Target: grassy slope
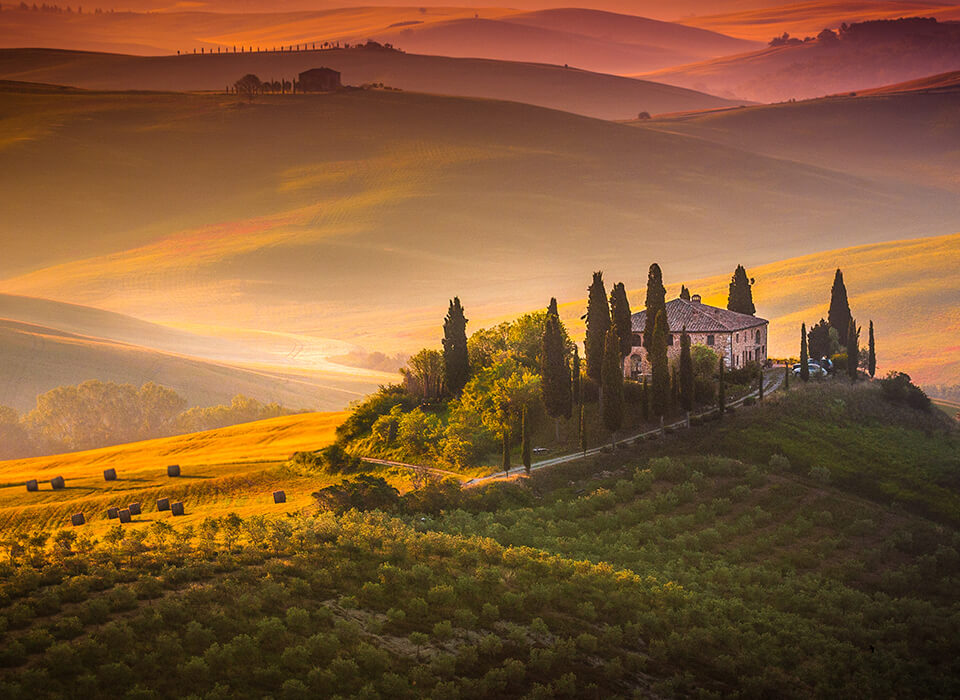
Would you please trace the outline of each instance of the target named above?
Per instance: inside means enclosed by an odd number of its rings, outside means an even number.
[[[400,93],[367,92],[263,99],[248,107],[218,96],[102,94],[9,96],[0,163],[19,174],[7,212],[8,226],[18,234],[6,251],[4,275],[3,290],[100,306],[160,322],[208,321],[243,327],[315,333],[381,347],[417,347],[425,335],[436,338],[436,313],[455,292],[469,305],[472,322],[539,305],[551,296],[575,298],[586,270],[604,268],[610,277],[637,281],[649,259],[657,259],[671,274],[690,278],[817,249],[931,231],[951,232],[958,213],[955,198],[910,187],[890,188],[832,172],[751,155],[691,138],[596,121],[521,105]],[[32,191],[57,190],[58,206],[39,210],[30,204]],[[97,166],[87,156],[95,148]]]
[[[840,249],[747,268],[754,281],[753,293],[759,316],[770,320],[769,353],[775,357],[796,357],[799,352],[799,327],[803,321],[809,326],[827,315],[830,289],[836,267],[842,267],[853,313],[862,327],[864,347],[868,322],[875,322],[879,375],[893,369],[904,371],[925,384],[956,383],[960,376],[956,338],[960,327],[960,283],[955,272],[960,256],[960,234]],[[681,280],[695,293],[701,294],[705,303],[725,308],[730,278],[729,274],[694,280]],[[572,337],[582,338],[584,300],[562,304],[560,313]],[[679,294],[680,283],[668,267],[665,271],[669,299]],[[643,308],[645,287],[628,291],[633,309]]]
[[[346,413],[310,413],[276,418],[204,432],[63,455],[0,462],[0,528],[59,527],[75,512],[84,512],[95,531],[113,524],[105,518],[107,507],[143,501],[145,513],[135,521],[148,524],[169,514],[157,514],[154,501],[162,496],[185,501],[188,515],[182,520],[191,522],[233,511],[243,514],[292,512],[311,503],[310,493],[325,481],[336,480],[323,475],[302,476],[281,466],[296,451],[317,449],[333,442],[335,429]],[[63,475],[68,487],[63,491],[51,491],[49,479]],[[274,506],[271,493],[278,489],[287,490],[288,503]],[[183,476],[178,480],[166,477],[167,464],[180,464]],[[41,492],[28,493],[23,485],[29,478],[42,481]],[[106,483],[101,475],[106,468],[116,468],[119,480]]]
[[[876,456],[864,451],[844,453],[860,428],[871,427],[874,445],[912,459],[901,468],[901,481],[926,482],[919,444],[956,445],[957,437],[909,411],[885,408],[863,386],[853,393],[806,390],[738,413],[719,427],[716,423],[627,451],[537,474],[533,493],[497,495],[497,489],[438,515],[391,520],[378,513],[284,519],[262,529],[253,520],[237,529],[240,544],[226,540],[227,531],[163,544],[160,530],[139,541],[131,528],[118,545],[101,545],[91,557],[88,542],[46,567],[25,562],[37,548],[30,544],[18,567],[6,568],[0,595],[4,635],[0,688],[12,699],[55,692],[64,684],[94,694],[120,679],[167,694],[177,687],[253,698],[271,689],[285,698],[374,691],[390,697],[422,697],[425,693],[479,697],[563,696],[608,697],[639,691],[660,696],[951,697],[958,692],[956,600],[960,536],[954,524],[939,525],[864,495],[844,478],[838,486],[806,477],[804,457],[843,462],[845,475],[873,479]],[[768,458],[776,450],[748,431],[759,424],[794,438],[822,433],[788,469],[769,469]],[[837,399],[845,403],[840,412],[814,410]],[[706,453],[739,453],[745,461]]]
[[[93,89],[122,90],[221,90],[249,72],[265,79],[294,78],[302,71],[325,65],[341,72],[344,85],[380,83],[403,90],[517,101],[604,119],[627,119],[643,110],[654,113],[734,105],[728,100],[675,86],[540,63],[526,63],[474,58],[453,58],[371,50],[339,50],[146,57],[133,55],[30,49],[0,50],[0,78],[60,84]]]

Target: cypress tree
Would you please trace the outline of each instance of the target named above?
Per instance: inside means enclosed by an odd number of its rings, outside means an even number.
[[[790,377],[791,371],[789,362],[785,361],[785,365],[784,378],[783,386],[785,391],[789,390],[790,381]]]
[[[718,396],[718,410],[721,417],[725,412],[726,408],[725,385],[725,364],[724,359],[721,355],[719,361]]]
[[[605,341],[602,372],[602,387],[601,398],[602,416],[605,427],[611,434],[611,444],[615,444],[615,435],[622,425],[624,408],[623,403],[623,376],[619,337],[615,329],[611,328],[607,333]]]
[[[653,263],[649,268],[645,304],[645,326],[643,334],[643,346],[648,349],[648,356],[653,339],[654,329],[658,313],[663,311],[665,332],[669,332],[666,319],[665,296],[665,289],[663,285],[661,269],[657,263]]]
[[[541,388],[543,401],[548,415],[555,419],[556,441],[560,441],[560,419],[569,418],[571,413],[571,373],[564,341],[561,323],[558,314],[556,300],[552,298],[545,319],[542,341],[541,366]]]
[[[641,409],[641,415],[644,422],[648,421],[650,417],[650,407],[649,390],[646,377],[643,377],[640,389]]]
[[[573,359],[571,377],[571,400],[573,405],[577,406],[581,404],[581,364],[578,346],[575,345]]]
[[[849,326],[852,316],[849,305],[847,293],[843,278],[842,271],[837,268],[831,292],[831,300],[828,315],[828,323],[838,331],[840,345],[847,346]]]
[[[585,456],[588,448],[587,434],[585,418],[585,406],[581,403],[579,406],[579,445],[580,449]]]
[[[611,327],[609,307],[601,272],[594,272],[593,280],[589,288],[586,318],[585,355],[587,376],[597,382],[601,382],[602,365],[606,333]]]
[[[874,337],[874,327],[871,319],[869,323],[868,348],[868,373],[871,378],[875,377],[876,365],[875,340]]]
[[[691,340],[684,327],[681,334],[680,339],[679,380],[679,389],[680,407],[685,411],[691,411],[694,404],[694,372],[691,351]]]
[[[753,281],[747,277],[745,269],[742,265],[738,265],[732,277],[729,288],[727,309],[736,312],[751,315],[755,315],[756,311],[753,300],[751,285]]]
[[[648,348],[648,356],[651,366],[652,381],[650,402],[652,411],[655,416],[662,417],[667,413],[670,400],[670,380],[666,338],[667,333],[666,312],[662,310],[657,314],[651,347]]]
[[[509,431],[505,426],[502,432],[502,467],[505,473],[509,473],[511,466],[511,460],[509,438]]]
[[[671,369],[670,402],[670,413],[674,413],[678,410],[680,403],[679,393],[680,393],[678,368],[676,364],[674,364]]]
[[[448,311],[444,321],[443,356],[444,360],[444,378],[447,391],[454,396],[459,396],[467,382],[469,377],[469,364],[466,331],[467,320],[464,315],[464,311],[459,298],[455,297],[450,303]]]
[[[616,329],[620,342],[620,350],[621,358],[625,358],[629,355],[632,348],[632,324],[631,311],[624,284],[620,282],[614,285],[610,294],[610,306],[612,326]]]
[[[681,285],[680,298],[690,302],[690,291],[685,285]]]
[[[531,472],[531,466],[532,462],[531,455],[531,449],[528,420],[528,411],[525,405],[523,409],[521,421],[521,451],[523,464],[527,475],[529,476]]]
[[[802,323],[801,332],[801,340],[799,364],[800,364],[800,379],[806,383],[809,379],[809,361],[807,349],[807,336],[805,327],[805,323]]]
[[[852,317],[849,322],[847,333],[847,370],[851,381],[855,382],[858,377],[858,368],[860,355],[858,337],[859,333],[856,327],[855,321]]]
[[[758,371],[758,398],[761,403],[764,398],[764,377],[762,367]]]

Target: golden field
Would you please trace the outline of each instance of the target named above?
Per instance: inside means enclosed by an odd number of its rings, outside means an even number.
[[[0,529],[6,530],[25,524],[31,527],[68,527],[71,514],[84,512],[90,530],[99,531],[117,523],[106,518],[106,508],[142,502],[144,514],[134,518],[134,523],[148,523],[158,519],[173,519],[169,512],[157,513],[155,499],[164,497],[185,502],[186,516],[176,518],[177,523],[194,523],[206,517],[234,512],[242,515],[291,513],[311,504],[310,493],[339,478],[324,474],[304,476],[282,466],[294,452],[316,450],[333,442],[335,428],[347,414],[341,412],[292,415],[205,432],[146,441],[78,453],[0,462]],[[67,489],[53,492],[48,480],[63,475]],[[182,473],[180,478],[166,477],[166,466],[179,463]],[[119,478],[109,483],[103,480],[103,470],[115,467]],[[272,492],[285,489],[287,503],[273,504]],[[26,492],[25,482],[30,479],[40,480],[40,492]],[[403,478],[392,477],[400,485]]]

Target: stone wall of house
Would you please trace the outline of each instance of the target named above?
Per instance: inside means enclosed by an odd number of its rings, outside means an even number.
[[[767,324],[759,327],[731,333],[689,333],[692,345],[703,345],[709,347],[719,355],[723,356],[727,367],[738,368],[751,361],[765,361],[767,357]],[[640,344],[640,334],[634,334],[634,347],[624,361],[624,374],[626,378],[638,378],[651,373],[646,351]],[[672,333],[673,343],[668,345],[667,352],[668,360],[671,364],[679,360],[680,346],[680,332]]]

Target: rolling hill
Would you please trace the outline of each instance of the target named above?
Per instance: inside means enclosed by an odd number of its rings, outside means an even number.
[[[856,96],[842,95],[807,101],[675,116],[640,122],[636,125],[683,134],[766,155],[895,182],[920,183],[960,194],[960,120],[955,118],[960,110],[960,73],[955,72],[922,78],[915,81],[858,92]]]
[[[915,79],[956,69],[960,62],[960,24],[913,17],[903,20],[866,22],[852,25],[848,31],[809,41],[773,46],[760,51],[643,74],[644,78],[706,91],[728,97],[770,102],[809,98],[842,92],[856,91]]]
[[[449,298],[459,293],[478,328],[482,319],[538,307],[549,297],[578,298],[591,269],[605,269],[612,279],[638,280],[651,260],[659,260],[671,277],[689,279],[827,248],[954,231],[960,208],[953,194],[902,184],[894,186],[838,172],[775,159],[687,137],[509,103],[380,91],[361,91],[330,95],[267,97],[248,105],[228,96],[97,93],[7,95],[5,125],[10,142],[0,153],[0,167],[19,176],[7,186],[6,225],[13,233],[1,269],[3,292],[90,305],[168,325],[196,324],[333,338],[388,352],[413,349],[440,336],[436,326]],[[40,190],[56,194],[59,206],[39,209],[29,202]]]
[[[402,90],[516,101],[604,119],[628,119],[643,111],[655,113],[731,106],[734,102],[691,90],[642,80],[544,64],[421,55],[374,49],[339,49],[284,52],[240,53],[156,57],[38,49],[0,50],[0,79],[59,84],[99,90],[221,91],[250,72],[264,79],[293,79],[304,70],[324,66],[340,71],[345,85],[380,83]]]
[[[115,524],[106,518],[107,507],[143,501],[145,510],[154,510],[152,502],[161,497],[185,501],[189,513],[183,520],[193,522],[214,514],[263,512],[273,514],[304,507],[312,501],[309,494],[333,476],[299,473],[281,467],[294,452],[315,450],[332,443],[336,426],[344,419],[346,413],[312,413],[286,416],[209,431],[62,455],[0,462],[0,526],[5,530],[22,526],[59,525],[76,512],[85,512],[96,530]],[[68,487],[63,491],[52,491],[48,482],[55,476],[63,476]],[[280,489],[287,490],[288,503],[274,505],[271,492]],[[23,483],[32,478],[44,483],[39,492],[27,493]],[[180,464],[182,477],[170,479],[165,472],[168,464]],[[118,480],[105,483],[102,471],[111,468],[117,470]]]
[[[265,48],[310,43],[363,43],[370,39],[391,43],[409,52],[451,56],[561,64],[607,73],[637,73],[760,48],[759,44],[688,26],[620,14],[570,8],[528,13],[502,9],[468,8],[365,7],[303,12],[266,12],[251,13],[178,11],[81,14],[22,11],[12,8],[0,26],[0,47],[37,47],[156,55],[231,50],[236,46]]]

